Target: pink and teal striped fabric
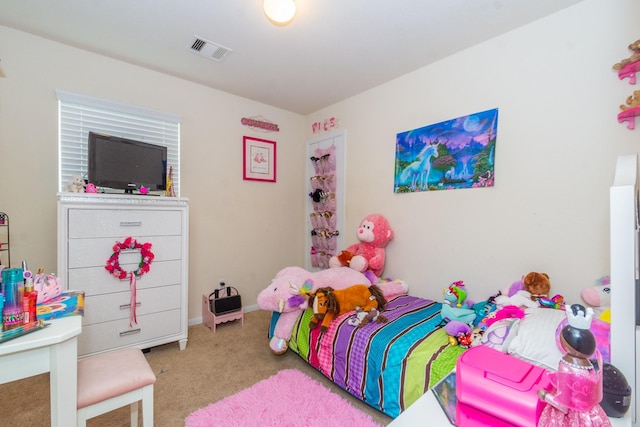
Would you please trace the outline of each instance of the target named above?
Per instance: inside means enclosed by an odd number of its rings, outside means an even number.
[[[456,360],[464,349],[450,346],[446,332],[440,326],[440,303],[412,296],[400,296],[390,301],[382,313],[390,320],[386,323],[370,323],[361,328],[355,328],[347,323],[353,312],[342,315],[333,321],[326,333],[320,333],[318,328],[310,331],[308,325],[312,315],[311,310],[306,310],[296,322],[289,345],[292,350],[338,385],[353,395],[392,417],[397,416],[455,367]]]

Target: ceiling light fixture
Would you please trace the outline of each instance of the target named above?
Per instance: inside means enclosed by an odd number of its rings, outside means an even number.
[[[288,24],[293,18],[296,12],[295,0],[263,0],[263,8],[266,15],[272,23],[283,26]]]

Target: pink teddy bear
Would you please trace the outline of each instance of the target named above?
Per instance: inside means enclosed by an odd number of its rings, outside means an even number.
[[[385,266],[385,248],[394,235],[393,230],[391,229],[387,220],[383,215],[377,214],[370,214],[361,221],[357,234],[359,243],[349,246],[338,255],[330,258],[329,262],[329,266],[333,268],[337,267],[346,266],[361,272],[365,272],[369,268],[377,277],[381,277]]]

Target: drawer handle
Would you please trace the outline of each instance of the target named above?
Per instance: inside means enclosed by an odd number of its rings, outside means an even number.
[[[139,221],[122,221],[121,223],[120,221],[120,226],[125,227],[136,226],[141,226],[143,222]]]
[[[142,332],[141,331],[141,329],[139,328],[131,330],[122,332],[119,333],[120,336],[125,336],[134,334]]]
[[[127,304],[123,305],[120,305],[120,309],[129,309],[131,306],[131,304]],[[140,302],[136,302],[136,307],[138,307],[142,304]]]

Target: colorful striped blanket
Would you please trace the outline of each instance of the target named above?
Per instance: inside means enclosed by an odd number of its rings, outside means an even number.
[[[317,329],[309,330],[309,322],[313,313],[310,308],[300,315],[294,327],[289,345],[291,349],[335,383],[364,402],[392,417],[396,417],[455,367],[456,360],[464,349],[449,345],[448,336],[440,324],[441,303],[406,295],[390,300],[382,313],[390,320],[386,323],[370,323],[360,328],[349,325],[347,321],[355,312],[347,313],[335,319],[324,334]]]

